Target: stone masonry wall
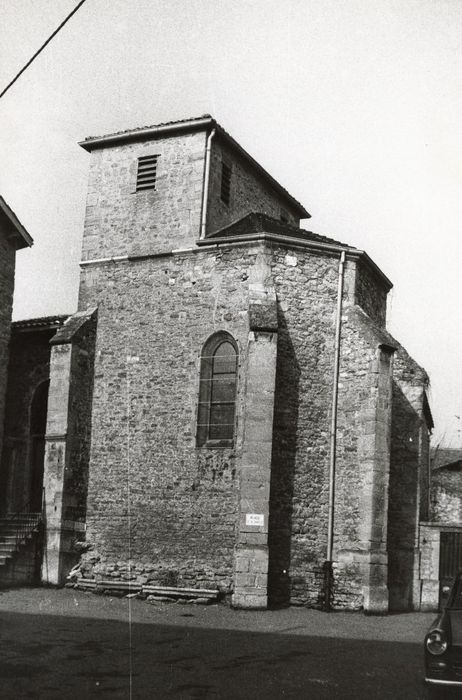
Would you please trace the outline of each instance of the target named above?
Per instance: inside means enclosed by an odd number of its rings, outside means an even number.
[[[389,425],[391,409],[391,399],[390,372],[384,354],[379,347],[383,340],[371,320],[357,306],[346,309],[343,317],[339,392],[334,549],[334,558],[337,562],[335,598],[333,602],[340,606],[358,608],[363,606],[374,607],[380,586],[380,575],[372,573],[374,565],[386,568],[386,524],[389,459]],[[386,575],[381,587],[386,584]]]
[[[439,571],[440,549],[440,538],[441,528],[436,523],[427,523],[423,522],[420,526],[419,540],[420,558],[420,572],[421,586],[420,605],[419,607],[421,611],[436,611],[438,608],[440,590]]]
[[[91,153],[88,191],[83,244],[82,260],[134,254],[153,253],[185,247],[191,247],[199,236],[205,150],[205,133],[194,133],[140,143],[131,143],[111,148],[97,149]],[[156,189],[135,192],[138,158],[142,156],[158,154]]]
[[[233,555],[236,536],[238,489],[236,458],[240,456],[248,326],[248,283],[257,255],[258,246],[244,246],[140,261],[88,267],[82,273],[81,303],[88,306],[99,300],[87,537],[92,548],[85,557],[82,571],[88,575],[136,577],[175,584],[231,586]],[[272,272],[279,302],[278,354],[273,445],[269,546],[271,603],[288,595],[294,603],[318,604],[320,595],[320,572],[325,556],[330,404],[332,390],[333,346],[339,259],[275,246],[272,255]],[[198,361],[202,344],[214,330],[228,330],[241,347],[236,450],[195,449],[195,422],[198,387]],[[353,508],[340,488],[339,532],[359,518],[359,503]],[[356,448],[354,433],[346,417],[342,425],[341,458]],[[357,571],[347,573],[337,593],[337,604],[353,600],[349,586]],[[352,495],[358,489],[359,472],[354,483],[342,475]],[[347,283],[344,297],[351,305],[355,290]],[[358,368],[357,386],[364,377]]]
[[[239,504],[239,467],[243,444],[245,388],[249,331],[249,279],[261,244],[204,248],[187,254],[171,250],[193,245],[198,238],[205,134],[195,134],[94,152],[84,242],[84,259],[143,254],[145,258],[83,266],[79,307],[98,306],[86,544],[91,547],[82,560],[83,575],[122,577],[175,585],[216,586],[231,590]],[[322,568],[326,554],[330,414],[332,397],[334,340],[339,256],[314,253],[303,248],[267,244],[278,305],[277,361],[269,519],[269,601],[316,605],[323,601]],[[358,437],[364,429],[361,392],[373,369],[379,340],[373,331],[366,338],[356,316],[348,317],[347,310],[358,303],[380,328],[385,322],[385,290],[374,275],[351,259],[346,265],[340,387],[335,542],[335,606],[360,607],[363,603],[364,566],[357,545],[364,502]],[[240,349],[236,441],[234,449],[196,449],[195,438],[200,350],[209,336],[218,329],[230,332]],[[216,137],[212,150],[207,231],[215,230],[255,210],[279,218],[283,208],[289,215],[289,223],[298,223],[297,213],[230,152],[222,151],[226,161],[233,166],[230,207],[220,201],[222,143]],[[138,155],[159,152],[159,191],[134,195],[132,190]],[[163,188],[162,167],[172,174],[169,187]]]
[[[328,434],[332,379],[334,330],[338,272],[338,259],[311,254],[303,249],[291,250],[275,246],[273,254],[273,273],[278,301],[279,322],[273,438],[272,476],[271,481],[269,547],[270,552],[269,573],[270,604],[301,603],[317,604],[320,593],[319,576],[325,555],[327,524],[327,480],[329,441]]]
[[[257,244],[198,251],[143,260],[85,267],[82,274],[81,306],[99,304],[92,424],[93,428],[87,518],[87,541],[91,549],[83,558],[81,572],[90,576],[134,578],[176,585],[231,587],[239,495],[237,465],[242,449],[248,314],[248,286],[259,248]],[[322,569],[326,548],[330,413],[333,375],[333,349],[338,277],[338,257],[318,255],[304,249],[267,244],[272,253],[271,269],[278,300],[278,339],[269,528],[269,602],[317,605],[322,601]],[[339,435],[335,538],[336,579],[335,606],[361,607],[363,570],[355,551],[362,515],[362,475],[358,465],[358,437],[362,429],[361,391],[376,354],[378,340],[372,331],[368,337],[355,317],[348,318],[347,310],[355,305],[354,262],[348,262],[344,295],[345,310],[339,404]],[[198,449],[194,446],[200,348],[208,337],[216,330],[230,331],[240,348],[236,446],[233,450]]]
[[[418,575],[420,502],[420,493],[422,472],[426,467],[425,461],[428,457],[428,447],[429,435],[423,412],[424,391],[428,382],[426,374],[410,357],[403,348],[399,347],[395,357],[394,370],[393,403],[389,503],[388,542],[390,610],[407,610],[419,605],[418,594],[414,589]]]
[[[63,520],[67,521],[84,523],[86,515],[86,503],[88,483],[88,473],[91,438],[91,415],[96,329],[96,317],[89,319],[83,328],[73,340],[73,353],[71,369],[69,416],[67,449],[69,453],[69,464],[64,487],[66,495],[66,500],[63,505]]]
[[[326,257],[299,250],[292,251],[275,247],[273,274],[276,284],[280,312],[276,388],[270,516],[270,601],[280,605],[289,599],[294,604],[321,605],[324,596],[322,567],[326,557],[330,417],[333,383],[333,356],[338,278],[338,256]],[[335,606],[359,607],[362,603],[362,571],[351,554],[358,539],[361,519],[361,475],[358,465],[358,438],[362,427],[360,423],[361,390],[375,354],[377,341],[367,342],[354,321],[344,317],[340,378],[335,533]],[[344,315],[354,302],[354,263],[346,263],[344,292]]]
[[[92,439],[87,518],[87,542],[93,547],[84,558],[83,574],[132,578],[176,585],[231,588],[238,508],[239,483],[235,465],[242,446],[242,406],[245,388],[245,353],[248,335],[248,276],[256,257],[256,251],[229,249],[216,253],[207,251],[154,258],[134,263],[112,263],[82,270],[81,302],[85,306],[99,304],[92,420]],[[195,436],[201,346],[217,330],[227,330],[236,340],[240,349],[236,444],[233,449],[196,449]]]
[[[431,520],[448,524],[453,523],[462,523],[462,481],[460,469],[439,468],[432,471],[431,494]]]
[[[275,280],[280,309],[270,514],[270,602],[281,605],[289,599],[292,604],[321,605],[324,599],[322,567],[326,557],[330,417],[333,385],[333,354],[338,278],[338,256],[329,257],[281,248],[275,250],[273,275]],[[374,365],[378,344],[382,341],[363,312],[356,307],[355,262],[347,262],[345,276],[339,395],[334,544],[334,607],[358,608],[363,605],[364,557],[371,545],[363,540],[361,529],[365,504],[364,475],[361,470],[359,439],[365,432],[367,417],[362,410],[366,385]]]
[[[357,268],[356,285],[356,300],[358,304],[368,315],[371,319],[381,327],[385,328],[386,320],[387,291],[379,279],[364,263],[360,263]]]
[[[358,608],[365,604],[364,596],[366,589],[370,592],[370,583],[372,560],[374,556],[377,564],[387,564],[383,561],[382,544],[386,535],[383,528],[386,524],[388,464],[387,433],[391,407],[387,395],[387,367],[383,365],[385,359],[379,347],[384,340],[377,326],[360,307],[344,303],[339,381],[336,485],[334,530],[335,590],[334,605]]]
[[[3,429],[5,413],[5,398],[7,386],[8,348],[10,336],[10,330],[14,284],[15,260],[15,252],[14,248],[6,239],[2,231],[0,231],[0,455],[2,450],[3,433]]]
[[[287,215],[288,223],[298,226],[300,218],[298,213],[292,208],[288,202],[268,186],[264,184],[248,163],[240,158],[216,137],[212,142],[212,148],[208,205],[207,228],[208,233],[215,231],[237,220],[251,212],[263,212],[279,220],[283,209]],[[232,168],[229,206],[220,199],[221,185],[221,167],[222,159]]]
[[[48,397],[44,482],[46,525],[44,555],[42,567],[42,578],[45,583],[58,584],[63,583],[66,575],[80,558],[82,534],[85,529],[86,506],[91,428],[91,409],[96,321],[95,308],[71,316],[51,340],[52,349],[50,361],[50,385]]]

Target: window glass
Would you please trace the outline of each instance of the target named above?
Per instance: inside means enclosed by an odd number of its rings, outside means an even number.
[[[452,599],[450,602],[450,607],[455,608],[462,609],[462,576],[459,575],[455,581]]]
[[[212,446],[227,446],[232,444],[234,433],[235,408],[237,373],[237,349],[233,340],[227,333],[220,332],[208,340],[203,349],[201,360],[200,393],[199,398],[197,432],[197,445],[202,446],[208,443]]]
[[[226,163],[222,161],[221,184],[221,189],[220,193],[221,199],[227,206],[230,202],[231,180],[231,167]]]

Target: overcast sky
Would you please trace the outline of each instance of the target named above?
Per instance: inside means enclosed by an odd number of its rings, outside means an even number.
[[[394,284],[389,303],[388,328],[430,374],[436,435],[453,446],[462,444],[462,405],[460,267],[462,256],[462,0],[88,0],[0,102],[0,192],[35,239],[34,248],[18,253],[14,319],[71,312],[76,309],[81,239],[89,156],[76,143],[86,136],[210,113],[312,213],[307,228],[366,250]],[[0,84],[5,86],[74,6],[78,0],[7,0],[0,5]]]

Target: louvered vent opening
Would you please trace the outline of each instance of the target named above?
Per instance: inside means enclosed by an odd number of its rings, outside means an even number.
[[[228,206],[230,201],[231,177],[231,167],[224,162],[222,162],[221,185],[221,200]]]
[[[158,155],[142,156],[138,160],[138,166],[136,186],[136,191],[151,189],[156,189],[156,182]]]

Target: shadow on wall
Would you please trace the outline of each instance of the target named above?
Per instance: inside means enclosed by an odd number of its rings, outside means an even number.
[[[297,440],[300,370],[283,312],[278,303],[278,339],[273,430],[273,446],[272,451],[268,540],[269,548],[268,601],[270,607],[282,607],[290,605],[290,576],[292,519],[295,465]]]
[[[393,403],[391,433],[391,449],[388,509],[388,572],[389,606],[390,611],[404,611],[412,609],[412,587],[414,575],[414,565],[417,531],[419,519],[418,504],[420,466],[420,432],[422,420],[397,383],[393,381]]]

